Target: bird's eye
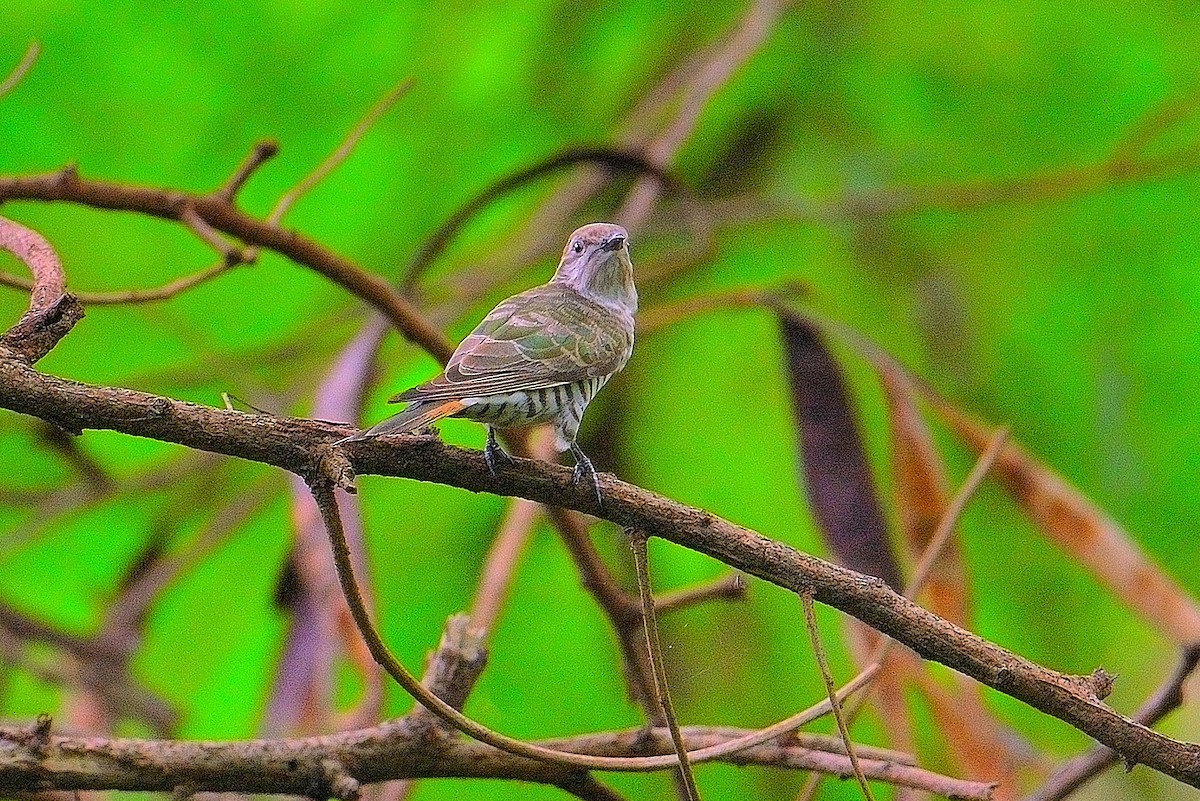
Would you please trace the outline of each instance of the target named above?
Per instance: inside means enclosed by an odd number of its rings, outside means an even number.
[[[576,240],[573,244],[571,249],[574,253],[579,254],[584,251],[584,246],[581,240]]]

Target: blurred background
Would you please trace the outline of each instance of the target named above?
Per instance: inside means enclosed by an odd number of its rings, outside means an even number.
[[[688,190],[661,198],[632,232],[644,311],[736,289],[804,284],[797,306],[859,329],[966,412],[1000,426],[1112,517],[1188,593],[1200,591],[1193,541],[1200,514],[1200,261],[1195,246],[1200,190],[1200,8],[1172,2],[804,2],[780,9],[718,0],[692,8],[648,2],[578,3],[84,2],[17,0],[0,31],[0,74],[40,41],[34,67],[0,102],[0,175],[43,173],[74,163],[83,177],[201,192],[220,187],[261,138],[277,141],[281,152],[251,176],[238,202],[258,217],[335,149],[366,111],[404,77],[414,84],[364,135],[349,158],[289,210],[283,223],[390,281],[458,207],[496,181],[571,147],[642,147],[697,111],[659,160]],[[137,619],[126,690],[139,699],[105,713],[87,693],[86,669],[55,638],[5,630],[0,647],[0,717],[19,721],[48,710],[63,724],[130,734],[222,739],[334,729],[365,692],[354,657],[331,657],[320,707],[270,722],[288,645],[296,643],[296,513],[286,478],[267,468],[103,431],[63,439],[35,420],[0,412],[0,605],[63,636],[95,635],[144,563],[179,563]],[[771,311],[719,304],[642,332],[632,362],[591,407],[580,439],[602,470],[822,556],[830,552],[806,500],[780,329]],[[68,378],[220,405],[223,391],[270,413],[310,416],[326,370],[369,317],[365,305],[313,271],[270,252],[161,303],[97,305],[38,368]],[[1152,691],[1176,660],[1172,641],[1042,533],[999,484],[986,483],[959,531],[974,632],[1051,668],[1083,674],[1100,665],[1119,676],[1110,704],[1128,712]],[[640,725],[644,714],[628,697],[612,632],[548,524],[535,526],[490,640],[490,662],[466,710],[499,730],[528,739]],[[368,573],[384,636],[408,665],[420,665],[449,615],[468,607],[508,501],[412,481],[364,477],[359,481]],[[763,726],[823,697],[796,597],[752,579],[744,601],[697,604],[662,621],[679,717],[686,723]],[[456,342],[499,298],[547,279],[570,229],[615,214],[635,178],[591,166],[568,168],[521,187],[475,214],[419,279],[413,294]],[[185,227],[132,213],[11,200],[2,213],[41,231],[58,249],[75,292],[154,288],[212,264],[216,255]],[[896,527],[886,407],[875,371],[851,346],[832,340],[890,527]],[[983,699],[1033,787],[1040,772],[1090,744],[1083,734],[990,691]],[[392,334],[385,337],[363,414],[371,422],[387,414],[386,397],[435,373],[433,358]],[[706,798],[792,798],[805,776],[777,769],[705,765],[697,773]],[[717,561],[657,540],[650,547],[657,590],[690,586],[728,573]],[[1187,791],[1146,768],[1103,776],[1075,798],[1176,799]],[[943,739],[937,709],[914,692],[907,697],[921,763],[963,776]],[[555,798],[560,791],[511,783],[426,780],[412,798]],[[818,610],[836,678],[855,672],[838,613]],[[593,539],[622,582],[632,576],[620,531],[598,523]],[[932,420],[954,487],[975,455]],[[605,777],[632,797],[668,797],[667,775]],[[1200,739],[1200,712],[1187,706],[1164,725],[1174,737]],[[453,420],[440,426],[445,440],[480,448],[483,427]],[[16,321],[29,295],[0,286],[0,321]],[[889,742],[880,716],[868,712],[854,729],[862,741]],[[409,699],[387,686],[378,715],[403,714]],[[859,798],[854,784],[829,781],[818,798]],[[703,64],[719,66],[711,86],[698,86]],[[23,274],[21,263],[3,253],[0,270]]]

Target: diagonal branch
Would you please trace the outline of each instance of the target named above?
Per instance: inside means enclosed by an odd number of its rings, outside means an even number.
[[[491,477],[481,453],[443,444],[434,437],[416,435],[355,443],[346,449],[357,472],[408,477],[467,489],[521,497],[587,512],[707,554],[731,566],[798,593],[811,587],[815,599],[852,615],[929,659],[937,661],[1069,724],[1117,751],[1129,763],[1142,763],[1190,785],[1200,787],[1200,746],[1174,740],[1117,714],[1101,702],[1103,688],[1092,678],[1059,674],[947,622],[887,588],[883,582],[837,566],[694,507],[690,507],[606,475],[600,476],[605,504],[599,509],[590,490],[572,484],[570,470],[559,466],[519,459],[497,477]],[[73,430],[100,427],[270,464],[303,475],[313,475],[323,446],[350,433],[349,427],[314,421],[269,417],[211,408],[135,391],[82,384],[39,373],[18,359],[0,359],[0,407],[37,416]],[[347,466],[342,482],[351,479]]]
[[[20,82],[32,66],[40,50],[40,42],[31,42],[21,60],[0,83],[0,96],[6,94]]]
[[[1106,746],[1098,745],[1086,752],[1065,762],[1036,790],[1024,798],[1023,801],[1062,801],[1090,779],[1120,761],[1120,755]],[[1152,726],[1183,703],[1183,684],[1192,674],[1200,663],[1200,644],[1191,644],[1183,648],[1175,668],[1159,687],[1133,715],[1132,720],[1147,726]]]

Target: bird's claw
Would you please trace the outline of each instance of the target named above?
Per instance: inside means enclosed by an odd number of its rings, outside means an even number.
[[[603,507],[603,501],[598,479],[598,475],[590,459],[582,450],[573,444],[572,451],[576,459],[576,463],[572,473],[572,483],[577,485],[583,480],[585,475],[589,478],[599,507]]]
[[[511,456],[500,447],[496,440],[494,430],[489,427],[487,440],[484,450],[484,454],[485,462],[490,473],[493,478],[497,476],[499,465],[504,464],[511,464],[513,460]]]

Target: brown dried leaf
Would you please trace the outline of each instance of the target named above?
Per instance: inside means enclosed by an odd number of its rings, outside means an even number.
[[[903,539],[911,555],[918,559],[926,551],[950,500],[945,468],[927,427],[916,407],[914,391],[910,379],[887,362],[876,360],[888,408],[896,505]],[[970,603],[967,578],[957,540],[952,538],[945,546],[926,582],[925,595],[933,612],[961,626],[967,626]]]
[[[815,325],[800,316],[784,311],[779,314],[807,497],[820,528],[837,561],[843,566],[881,578],[898,591],[903,586],[889,539],[883,513],[838,364],[831,355]]]
[[[981,780],[999,783],[994,792],[994,801],[1010,801],[1019,797],[1017,774],[1030,761],[1020,753],[1018,736],[998,720],[984,704],[979,693],[979,686],[968,681],[957,681],[952,689],[942,686],[927,673],[921,673],[917,678],[916,684],[928,702],[932,714],[948,748],[964,774]],[[1032,754],[1033,749],[1024,749],[1025,753]]]
[[[1189,643],[1200,639],[1200,608],[1192,597],[1146,555],[1140,546],[1126,531],[1059,475],[1015,444],[1009,443],[993,469],[1007,486],[1012,496],[1047,536],[1088,568],[1122,600],[1170,638],[1178,643]],[[991,434],[989,428],[939,398],[933,398],[933,406],[952,429],[977,451],[985,447]]]

